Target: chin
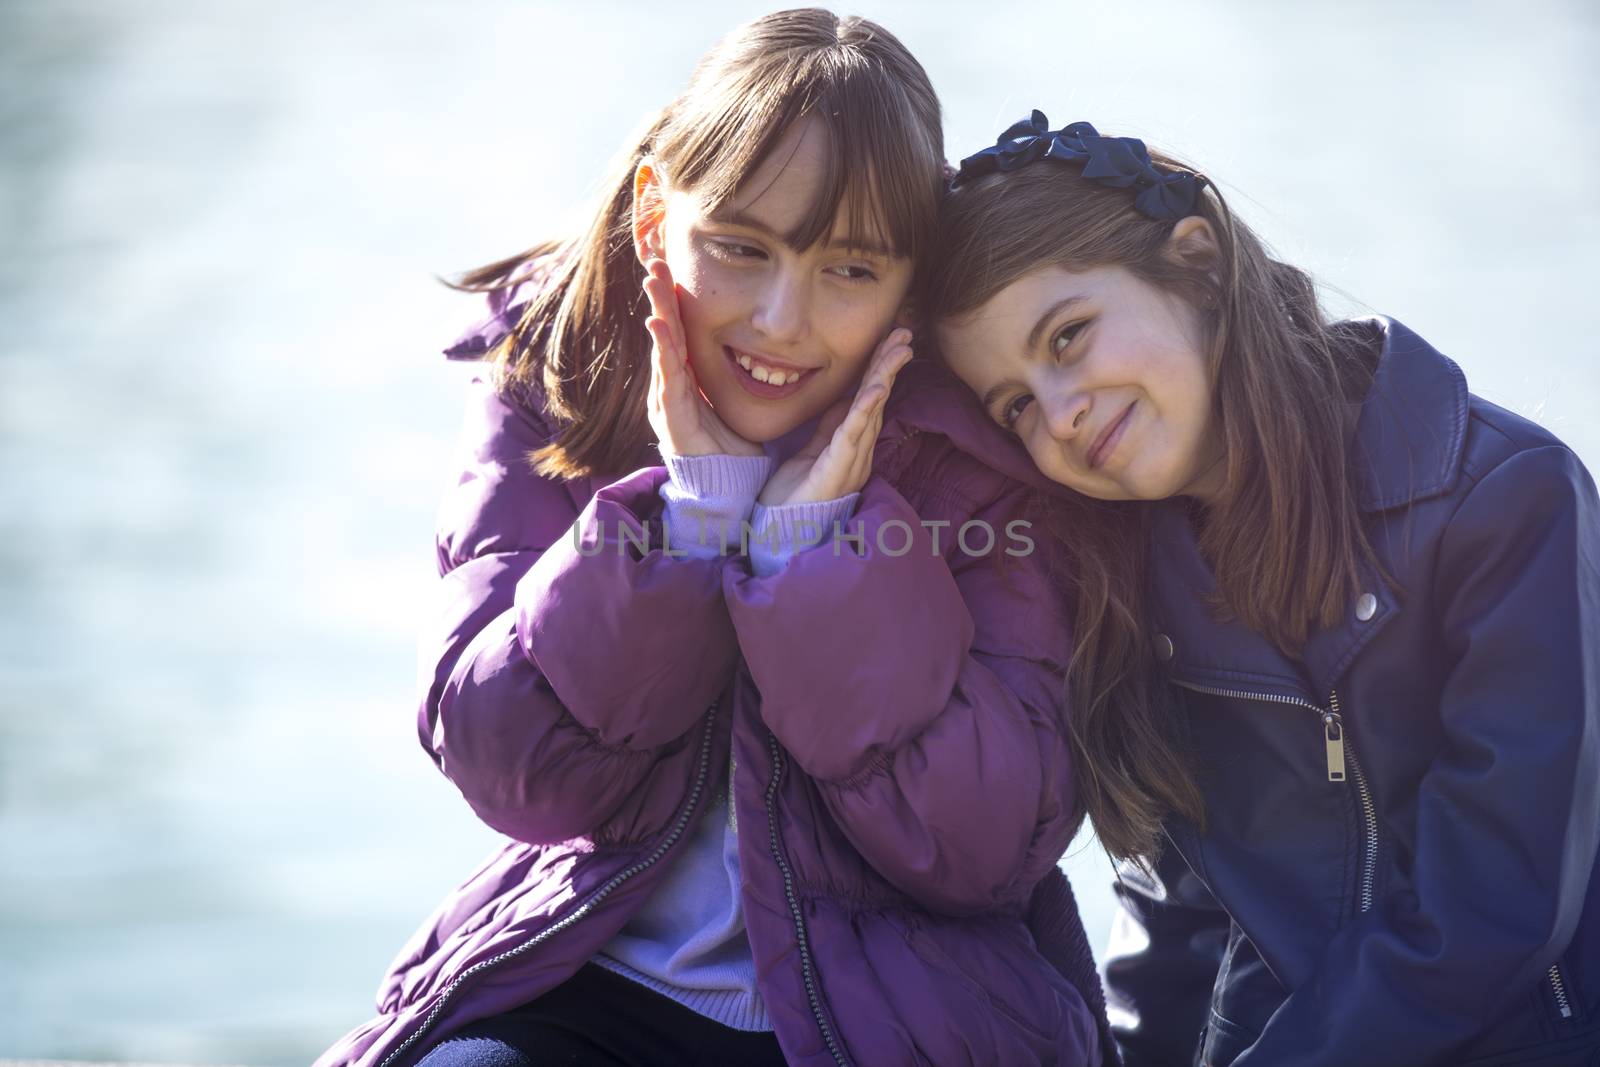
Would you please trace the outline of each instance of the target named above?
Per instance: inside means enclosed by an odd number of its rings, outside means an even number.
[[[787,407],[767,410],[752,409],[751,405],[736,403],[732,404],[713,405],[713,409],[719,417],[735,434],[755,444],[763,444],[781,437],[806,421],[807,416],[800,409]]]

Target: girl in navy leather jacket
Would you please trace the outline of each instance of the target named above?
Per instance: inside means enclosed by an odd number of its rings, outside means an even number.
[[[1117,1037],[1127,1063],[1326,1067],[1444,1064],[1600,1064],[1600,892],[1594,874],[1600,831],[1600,504],[1585,466],[1549,431],[1469,393],[1459,367],[1393,318],[1327,322],[1306,274],[1271,258],[1203,175],[1128,138],[1101,137],[1085,122],[1054,131],[1038,111],[963,164],[943,213],[942,247],[922,288],[945,359],[1048,476],[1079,493],[1058,515],[1078,596],[1073,743],[1099,838],[1120,861],[1120,913],[1106,971]]]

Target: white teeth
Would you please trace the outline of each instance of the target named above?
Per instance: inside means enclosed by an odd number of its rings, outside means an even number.
[[[769,368],[755,363],[749,355],[739,354],[736,358],[737,363],[757,380],[764,383],[782,386],[798,382],[803,372],[796,371],[786,372]]]

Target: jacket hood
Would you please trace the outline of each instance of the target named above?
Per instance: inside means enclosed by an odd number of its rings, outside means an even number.
[[[1020,441],[994,424],[970,390],[949,370],[931,358],[920,356],[914,358],[898,373],[885,414],[879,443],[894,440],[911,431],[939,433],[949,439],[956,448],[1009,478],[1057,497],[1070,495],[1071,491],[1041,473]]]

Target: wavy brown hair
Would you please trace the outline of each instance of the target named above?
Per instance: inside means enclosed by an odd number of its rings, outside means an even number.
[[[1225,449],[1223,489],[1201,516],[1200,547],[1218,579],[1218,617],[1235,617],[1294,656],[1315,628],[1336,623],[1359,588],[1360,567],[1376,562],[1362,526],[1348,455],[1351,413],[1369,385],[1377,350],[1366,330],[1326,320],[1308,274],[1273,258],[1207,179],[1170,156],[1150,153],[1158,169],[1196,173],[1201,189],[1193,213],[1207,220],[1216,238],[1215,254],[1173,251],[1173,221],[1152,220],[1135,210],[1133,193],[1082,179],[1080,167],[1051,160],[981,177],[952,191],[942,209],[939,245],[919,277],[920,305],[951,321],[977,310],[1007,286],[1037,269],[1117,267],[1190,303],[1202,315],[1214,404]],[[1149,859],[1159,851],[1162,818],[1174,812],[1204,824],[1202,799],[1156,664],[1145,616],[1149,505],[1075,497],[1052,512],[1050,525],[1064,547],[1064,581],[1075,594],[1076,629],[1071,660],[1072,736],[1085,808],[1105,848],[1116,857]]]
[[[646,417],[649,341],[643,324],[649,312],[632,237],[633,176],[640,162],[652,161],[678,190],[695,192],[711,212],[725,204],[797,120],[817,118],[831,148],[817,198],[787,241],[805,250],[842,222],[847,233],[867,233],[873,221],[893,252],[916,260],[932,243],[942,182],[941,106],[922,66],[895,37],[873,22],[817,9],[796,9],[769,14],[736,30],[701,60],[684,92],[660,112],[620,157],[587,231],[568,240],[549,242],[464,274],[455,287],[482,292],[510,288],[536,273],[545,275],[511,335],[491,354],[500,393],[527,405],[539,403],[561,426],[552,442],[528,454],[539,473],[561,477],[623,472],[648,463],[654,439]]]

